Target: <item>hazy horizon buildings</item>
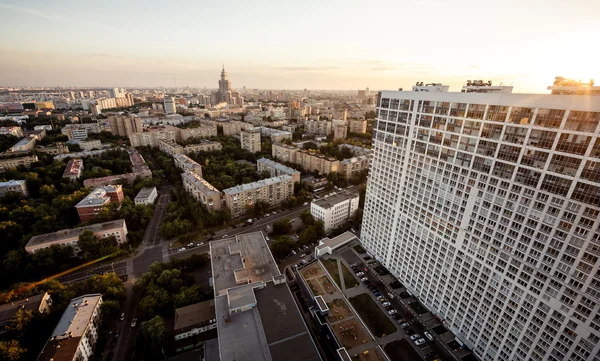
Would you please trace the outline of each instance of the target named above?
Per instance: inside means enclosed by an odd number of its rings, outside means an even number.
[[[215,105],[221,103],[226,103],[231,106],[238,106],[242,107],[244,104],[243,98],[239,92],[233,90],[227,73],[225,70],[223,65],[222,71],[220,76],[220,80],[218,81],[219,89],[217,92],[213,92],[211,97],[212,99],[212,104]]]

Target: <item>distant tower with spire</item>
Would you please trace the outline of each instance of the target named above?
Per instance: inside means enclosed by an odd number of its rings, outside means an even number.
[[[219,82],[219,90],[212,95],[213,100],[213,104],[224,102],[230,105],[236,105],[243,106],[243,97],[241,97],[240,93],[232,90],[231,83],[226,72],[223,64],[220,78]]]

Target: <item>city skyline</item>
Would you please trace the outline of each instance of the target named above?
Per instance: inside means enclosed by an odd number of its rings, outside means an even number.
[[[539,0],[494,2],[486,3],[484,10],[476,1],[462,0],[452,5],[437,1],[378,2],[377,6],[365,7],[362,3],[331,1],[327,7],[308,0],[302,7],[293,4],[267,3],[258,9],[251,4],[236,1],[199,6],[190,1],[178,1],[167,8],[160,4],[107,1],[99,8],[72,1],[57,1],[50,6],[38,1],[5,1],[0,2],[4,32],[5,55],[0,62],[0,77],[7,86],[103,86],[140,87],[173,86],[175,77],[178,86],[213,87],[224,62],[236,88],[287,89],[388,89],[407,88],[417,81],[445,83],[456,89],[468,79],[480,79],[513,85],[516,92],[544,93],[556,75],[588,81],[598,75],[591,56],[573,56],[586,53],[600,33],[593,21],[600,13],[600,4],[583,0],[549,5]],[[35,41],[43,35],[47,42]]]

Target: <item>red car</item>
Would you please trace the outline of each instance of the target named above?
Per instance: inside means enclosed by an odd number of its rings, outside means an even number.
[[[369,271],[368,267],[364,267],[364,271],[367,272]]]

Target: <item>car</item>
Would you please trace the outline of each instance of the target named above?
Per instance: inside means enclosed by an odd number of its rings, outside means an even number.
[[[400,324],[400,327],[404,329],[408,327],[409,325],[408,323],[404,322]]]
[[[414,341],[415,340],[420,338],[421,336],[417,333],[413,334],[410,337],[410,339]]]
[[[289,223],[293,223],[294,221],[294,219],[290,219],[289,222]]]
[[[300,257],[302,258],[306,256],[306,254],[301,254]]]
[[[186,250],[186,248],[184,247],[182,247],[177,250],[180,252],[182,252]]]
[[[357,275],[356,276],[360,277],[364,276],[364,272],[359,272],[355,274]]]
[[[135,327],[137,323],[137,318],[134,318],[131,323],[131,327]]]
[[[308,204],[308,202],[304,202],[303,205],[303,206],[307,206]]]
[[[303,260],[300,261],[300,264],[303,265],[307,264],[308,262],[307,261],[303,259]]]
[[[431,341],[434,339],[432,334],[431,333],[426,331],[425,333],[424,331],[424,336]]]
[[[194,243],[190,243],[186,246],[189,248],[192,248],[196,246]]]
[[[120,316],[120,321],[123,321],[125,317],[125,313],[122,313]]]
[[[228,234],[224,234],[222,237],[223,239],[228,237]]]
[[[296,251],[292,250],[291,253],[292,255],[296,255]]]
[[[382,296],[378,296],[377,298],[380,302],[384,302],[386,301],[384,297]]]
[[[270,241],[270,238],[267,236],[265,237],[266,241]]]
[[[404,321],[399,314],[394,314],[393,317],[398,323],[403,323]]]
[[[392,315],[397,313],[398,312],[394,309],[392,309],[387,312],[391,315]]]
[[[117,329],[114,334],[114,338],[117,339],[120,335],[120,329]]]
[[[270,216],[270,213],[268,213],[263,216],[268,217]]]
[[[368,281],[368,278],[366,277],[364,277],[360,279],[363,283],[364,282]]]
[[[106,359],[106,361],[110,361],[112,360],[114,356],[114,352],[112,351],[110,351]]]
[[[368,267],[364,267],[364,271],[367,272],[369,271]]]
[[[391,298],[389,299],[395,299],[395,295],[394,294],[390,292],[389,294],[388,292],[388,296]]]
[[[391,303],[389,302],[384,302],[381,304],[385,307],[387,307],[391,305]]]
[[[414,340],[415,344],[415,345],[419,346],[425,343],[425,339],[421,338],[417,339],[415,342]]]

